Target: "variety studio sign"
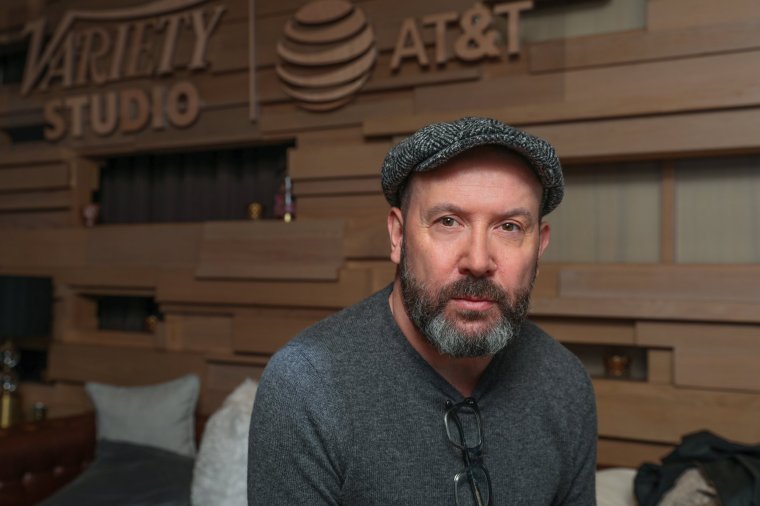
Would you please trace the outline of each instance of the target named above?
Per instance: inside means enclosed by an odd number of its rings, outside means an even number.
[[[160,0],[135,7],[95,11],[68,11],[47,41],[45,33],[45,18],[29,22],[24,29],[30,41],[21,89],[22,95],[59,88],[67,93],[58,93],[44,102],[45,138],[54,142],[65,137],[83,138],[88,128],[96,135],[105,137],[117,132],[132,134],[147,129],[186,128],[196,122],[200,114],[200,98],[196,86],[189,80],[171,79],[178,70],[203,71],[209,67],[207,52],[210,40],[218,28],[226,9],[223,5],[205,5],[209,0]],[[301,107],[313,111],[330,111],[343,106],[367,83],[379,56],[374,31],[364,11],[347,0],[314,0],[303,5],[286,24],[277,47],[278,61],[276,67],[283,91]],[[390,71],[397,71],[402,64],[415,64],[422,68],[443,67],[453,58],[467,63],[520,54],[520,14],[533,8],[532,0],[485,4],[478,2],[461,12],[442,12],[402,20],[390,60]],[[432,58],[423,40],[424,30],[433,31]],[[185,50],[179,54],[180,41]]]
[[[22,96],[37,90],[46,91],[57,85],[64,90],[80,88],[85,92],[51,98],[44,103],[45,137],[49,140],[57,140],[68,134],[74,138],[82,138],[87,125],[98,136],[108,136],[118,130],[124,133],[137,133],[150,125],[155,131],[168,127],[185,128],[197,120],[200,111],[198,91],[192,82],[185,80],[164,84],[157,80],[148,89],[137,86],[120,86],[116,89],[105,90],[101,87],[141,78],[170,78],[177,69],[202,70],[209,66],[206,54],[209,41],[225,11],[223,6],[197,7],[207,0],[162,0],[137,7],[104,11],[68,11],[44,47],[45,19],[28,22],[24,32],[31,37],[21,89]],[[180,63],[177,57],[177,44],[183,38],[190,39],[190,56]]]

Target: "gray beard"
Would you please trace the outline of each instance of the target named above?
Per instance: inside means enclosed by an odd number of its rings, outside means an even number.
[[[518,291],[511,300],[509,294],[487,278],[464,277],[444,287],[437,293],[431,293],[424,284],[416,279],[409,269],[404,245],[402,245],[400,268],[400,281],[403,304],[410,319],[417,329],[439,352],[456,358],[492,356],[507,346],[518,333],[527,315],[530,304],[530,296],[537,269],[534,264],[530,285],[526,289]],[[444,314],[448,301],[458,297],[475,297],[488,299],[494,301],[499,309],[499,318],[488,328],[482,332],[468,333],[463,332],[451,321]],[[478,321],[488,317],[479,311],[461,311],[457,316],[466,321]]]

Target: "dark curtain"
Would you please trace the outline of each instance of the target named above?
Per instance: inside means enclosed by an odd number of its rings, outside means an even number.
[[[147,330],[146,319],[150,316],[161,317],[156,303],[152,298],[146,297],[114,296],[104,296],[97,299],[98,328],[102,330],[111,330],[141,332]]]
[[[17,343],[22,342],[24,337],[50,337],[53,296],[52,279],[45,277],[15,276],[0,276],[0,342],[6,338],[13,338]]]
[[[263,218],[273,218],[274,198],[286,174],[286,152],[289,144],[263,147],[176,154],[142,155],[108,159],[102,170],[99,197],[101,208],[100,223],[112,223],[184,222],[247,219],[249,203],[257,202],[263,205]]]

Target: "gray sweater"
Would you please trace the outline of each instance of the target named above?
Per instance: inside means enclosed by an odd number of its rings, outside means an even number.
[[[445,402],[460,402],[463,397],[425,362],[406,340],[391,315],[387,301],[391,286],[320,322],[300,334],[274,356],[262,376],[253,411],[249,443],[248,505],[455,505],[454,476],[464,469],[461,452],[449,443],[444,424]],[[491,476],[495,506],[557,504],[587,506],[595,504],[596,417],[594,395],[587,373],[575,356],[531,323],[526,323],[520,335],[493,359],[473,393],[481,410],[485,447],[483,461]]]

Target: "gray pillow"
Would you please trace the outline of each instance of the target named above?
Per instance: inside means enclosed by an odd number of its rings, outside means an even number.
[[[199,378],[195,375],[188,375],[166,383],[136,387],[123,387],[94,383],[86,383],[85,388],[95,406],[98,440],[118,441],[155,447],[191,457],[195,456],[195,419],[194,414],[199,392]]]

